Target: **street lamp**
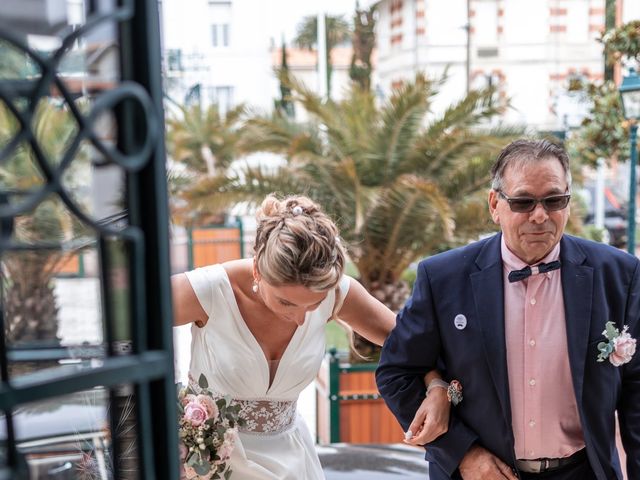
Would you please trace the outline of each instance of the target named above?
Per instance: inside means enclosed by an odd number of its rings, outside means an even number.
[[[640,78],[632,68],[628,75],[624,77],[619,89],[622,104],[624,117],[630,122],[630,187],[628,217],[627,251],[635,256],[635,226],[636,204],[636,172],[637,156],[636,152],[637,140],[637,123],[640,118]]]

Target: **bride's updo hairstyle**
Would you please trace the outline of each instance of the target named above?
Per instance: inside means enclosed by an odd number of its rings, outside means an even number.
[[[345,249],[341,243],[337,227],[315,202],[304,196],[289,196],[281,200],[272,194],[265,198],[256,214],[257,226],[254,253],[260,275],[269,283],[277,286],[295,284],[301,285],[314,291],[326,291],[337,286],[343,274],[345,265]]]

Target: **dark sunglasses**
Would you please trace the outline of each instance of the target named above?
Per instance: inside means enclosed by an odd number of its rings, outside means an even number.
[[[567,207],[571,197],[570,194],[553,195],[539,199],[528,197],[510,197],[498,190],[498,194],[508,202],[511,211],[519,213],[529,213],[533,211],[538,203],[542,204],[543,208],[548,212],[561,210]]]

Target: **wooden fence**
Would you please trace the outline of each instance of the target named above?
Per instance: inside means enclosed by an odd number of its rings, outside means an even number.
[[[237,226],[215,226],[187,229],[188,255],[189,270],[195,268],[214,264],[236,259],[240,259],[244,257],[242,223]]]
[[[318,443],[323,444],[343,442],[361,444],[397,443],[402,441],[403,433],[399,424],[382,399],[376,387],[374,375],[377,364],[350,364],[340,363],[335,349],[331,349],[326,357],[316,380],[316,422]]]

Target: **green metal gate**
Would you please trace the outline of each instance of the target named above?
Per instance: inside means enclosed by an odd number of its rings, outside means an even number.
[[[169,271],[168,216],[163,128],[158,0],[1,0],[0,5],[0,250],[2,294],[0,321],[0,480],[31,478],[103,478],[178,479],[178,464]],[[64,345],[52,323],[60,321],[53,282],[47,275],[68,252],[95,252],[100,266],[99,345]],[[76,420],[85,409],[105,417],[105,426],[57,438],[61,465],[46,464],[52,426],[62,427]],[[28,428],[20,422],[36,416],[47,421]],[[73,329],[84,328],[83,318],[74,318]],[[69,470],[76,460],[88,471]],[[106,403],[88,405],[76,402],[86,401]]]

